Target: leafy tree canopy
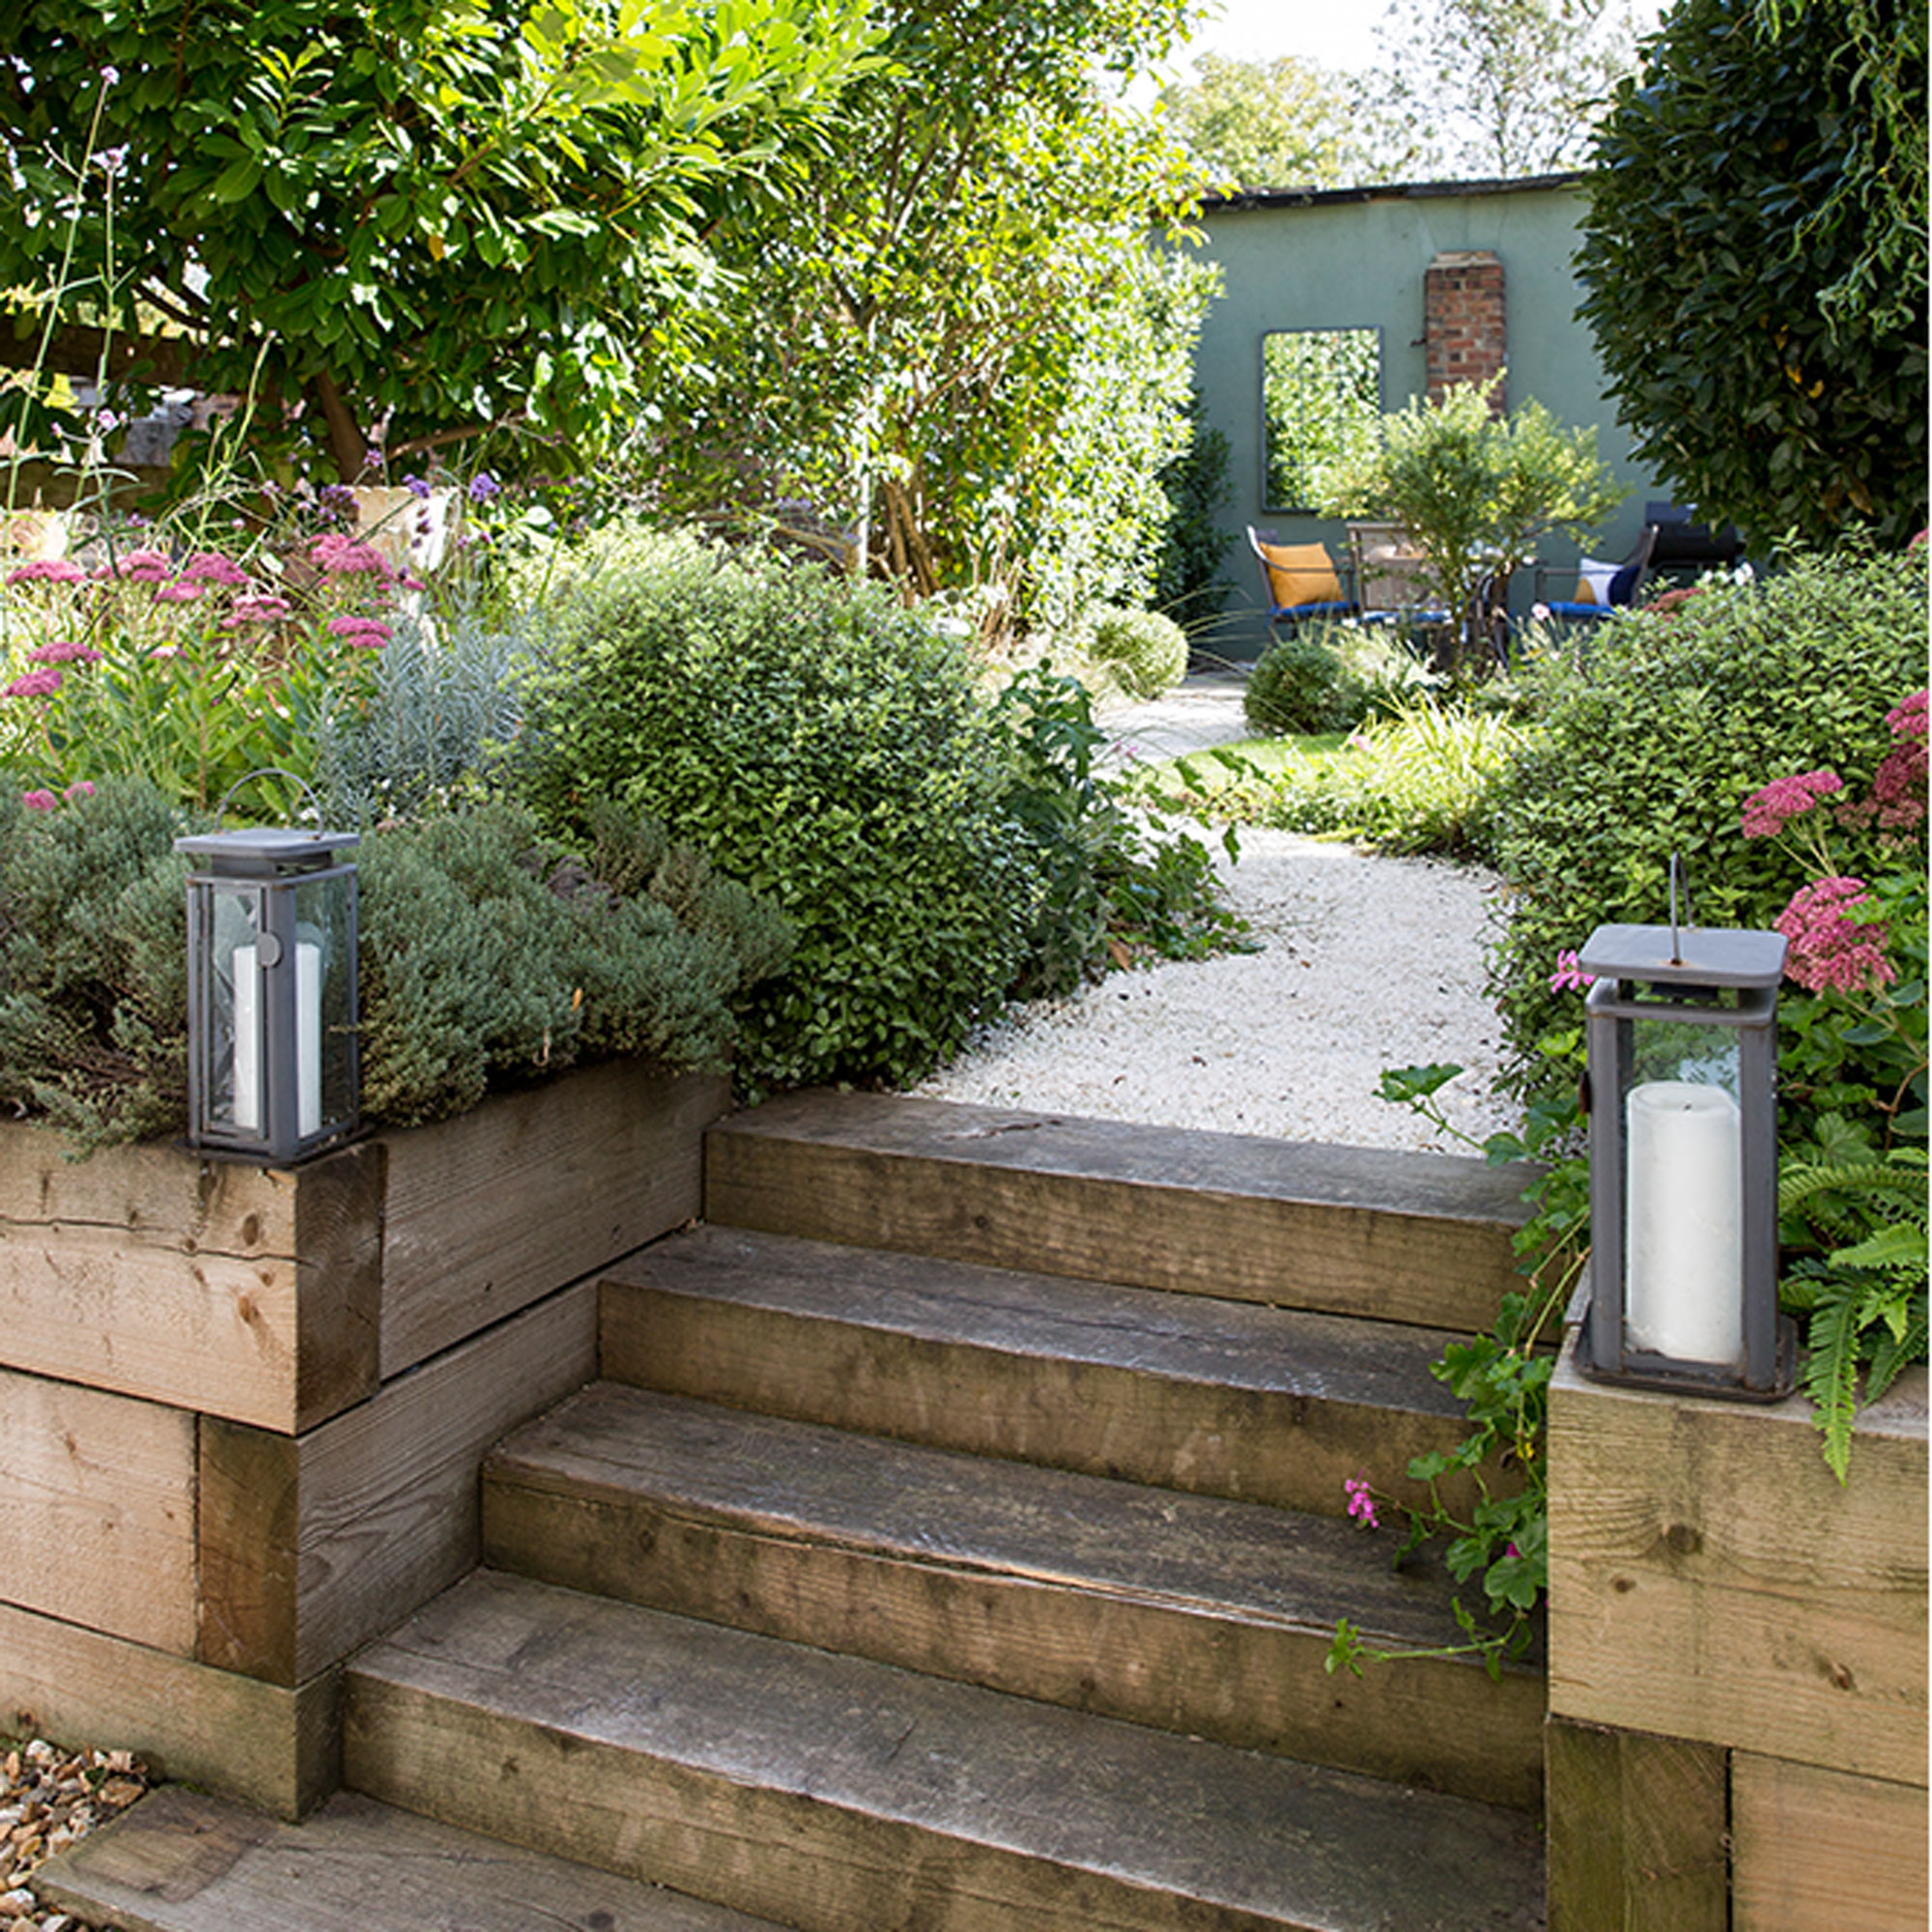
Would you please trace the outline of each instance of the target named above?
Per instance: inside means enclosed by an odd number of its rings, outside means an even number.
[[[846,540],[913,593],[978,585],[997,600],[1037,570],[1047,526],[1065,530],[1075,516],[1083,448],[1131,496],[1185,441],[1186,358],[1168,355],[1178,328],[1191,334],[1206,292],[1180,297],[1146,248],[1147,230],[1188,203],[1194,178],[1183,155],[1144,122],[1108,109],[1094,83],[1095,69],[1130,70],[1155,56],[1184,20],[1186,0],[889,0],[879,8],[888,60],[849,90],[845,114],[795,192],[740,195],[718,244],[732,274],[713,309],[690,313],[698,339],[659,402],[661,446],[675,459],[658,478],[672,508],[763,510],[797,526],[801,506],[827,525],[826,547],[843,552]],[[1113,396],[1113,449],[1103,457],[1070,433],[1078,419],[1107,437],[1093,399]],[[1177,431],[1163,441],[1144,405],[1151,384]],[[1158,548],[1157,529],[1143,546],[1150,570]],[[1130,419],[1151,432],[1146,445],[1127,434]]]
[[[1208,53],[1194,59],[1192,80],[1164,86],[1157,98],[1156,112],[1199,162],[1214,188],[1334,187],[1370,178],[1370,159],[1359,140],[1349,88],[1314,65],[1297,59],[1247,60]]]
[[[1378,122],[1375,137],[1384,167],[1404,178],[1516,178],[1578,167],[1587,156],[1593,128],[1615,82],[1634,62],[1634,46],[1624,0],[1421,0],[1416,6],[1394,10],[1376,35],[1383,50],[1381,100],[1362,103]]]
[[[375,0],[348,9],[321,0],[16,0],[0,77],[0,157],[23,215],[0,225],[0,288],[20,291],[7,361],[193,379],[204,389],[250,387],[352,477],[379,425],[393,455],[515,423],[568,441],[591,440],[629,405],[651,326],[704,270],[697,223],[725,183],[769,171],[867,60],[864,0],[545,0],[513,10],[479,0]]]
[[[1823,547],[1861,526],[1901,542],[1926,519],[1926,0],[1681,0],[1648,48],[1641,82],[1624,84],[1601,136],[1577,270],[1611,394],[1639,452],[1708,516],[1732,519],[1754,546],[1769,546],[1793,533]]]

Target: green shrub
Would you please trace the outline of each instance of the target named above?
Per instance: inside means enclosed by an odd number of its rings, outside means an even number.
[[[1546,1042],[1574,1055],[1581,1022],[1576,996],[1549,988],[1559,951],[1578,948],[1599,923],[1658,923],[1667,917],[1667,867],[1673,851],[1685,858],[1695,924],[1768,927],[1805,876],[1803,865],[1775,840],[1746,840],[1739,826],[1742,801],[1775,778],[1829,767],[1862,793],[1887,748],[1883,715],[1924,681],[1926,577],[1923,554],[1796,559],[1785,573],[1756,583],[1710,585],[1675,609],[1634,614],[1583,666],[1548,667],[1541,674],[1542,722],[1496,798],[1495,860],[1511,886],[1507,930],[1492,958],[1492,988],[1504,1013],[1511,1083],[1520,1092],[1568,1075],[1544,1060]],[[1887,867],[1871,834],[1845,838],[1848,865],[1868,879]]]
[[[1325,628],[1295,628],[1269,644],[1251,673],[1243,696],[1245,717],[1256,729],[1267,733],[1306,735],[1344,728],[1360,716],[1359,694]]]
[[[1101,606],[1087,614],[1085,652],[1094,663],[1106,668],[1126,695],[1143,699],[1155,698],[1180,681],[1187,669],[1188,648],[1185,633],[1176,621],[1155,611]]]
[[[959,1046],[974,1020],[998,1007],[1021,967],[1043,884],[1005,802],[1009,754],[977,693],[968,651],[883,590],[755,554],[729,555],[691,540],[615,525],[553,561],[541,590],[549,667],[536,683],[515,783],[554,829],[582,830],[597,805],[613,799],[658,818],[725,873],[775,898],[798,929],[791,967],[752,995],[739,1065],[753,1084],[917,1079]]]
[[[649,1052],[674,1069],[722,1068],[733,1035],[730,1004],[749,980],[782,964],[789,935],[773,908],[709,872],[700,857],[670,844],[660,828],[607,812],[586,860],[545,842],[527,813],[493,804],[364,838],[358,858],[363,1114],[374,1123],[403,1125],[442,1118],[474,1104],[495,1080],[539,1077],[594,1057]],[[175,837],[208,823],[183,814],[144,781],[115,780],[51,810],[28,810],[11,787],[0,803],[0,1098],[46,1117],[84,1149],[179,1131],[185,1122],[185,862],[172,851]]]

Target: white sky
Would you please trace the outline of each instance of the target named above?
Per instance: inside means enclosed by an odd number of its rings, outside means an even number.
[[[1184,74],[1194,55],[1209,51],[1236,58],[1272,59],[1293,54],[1332,71],[1344,71],[1375,66],[1378,50],[1374,31],[1391,12],[1402,12],[1385,0],[1214,0],[1219,17],[1208,20],[1169,63],[1178,74]],[[1668,0],[1635,0],[1631,9],[1641,32],[1650,31]]]

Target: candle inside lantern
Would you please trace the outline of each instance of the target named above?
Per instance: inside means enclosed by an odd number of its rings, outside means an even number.
[[[1721,1088],[1682,1081],[1657,1081],[1634,1087],[1627,1097],[1628,1194],[1626,1323],[1629,1346],[1684,1361],[1736,1363],[1743,1353],[1742,1122],[1738,1102]]]
[[[238,947],[232,955],[234,995],[233,1125],[242,1132],[262,1133],[265,1110],[261,1054],[263,1039],[260,1000],[261,969],[256,946]],[[304,1136],[319,1132],[322,1122],[321,948],[304,940],[297,945],[297,1050],[298,1132]]]

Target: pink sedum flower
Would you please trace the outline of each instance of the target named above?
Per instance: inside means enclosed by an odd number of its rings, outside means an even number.
[[[1822,798],[1843,790],[1843,781],[1828,768],[1775,781],[1747,799],[1743,808],[1742,830],[1747,839],[1776,836],[1793,819],[1811,810]]]
[[[270,625],[286,621],[291,613],[291,608],[286,599],[271,593],[259,593],[236,599],[230,617],[223,620],[222,629],[235,630],[253,624]]]
[[[204,593],[201,585],[180,581],[158,583],[154,594],[157,603],[183,604],[199,601]]]
[[[31,662],[42,664],[56,664],[68,662],[94,663],[101,661],[102,653],[97,648],[75,639],[58,639],[38,647],[27,654]]]
[[[396,574],[386,560],[372,547],[344,532],[326,532],[316,538],[310,549],[310,561],[318,570],[330,575],[367,575],[388,584]]]
[[[1927,712],[1928,693],[1922,688],[1886,715],[1886,723],[1893,738],[1915,738],[1923,741],[1927,737],[1928,722]]]
[[[21,793],[21,804],[27,810],[39,811],[51,811],[57,808],[59,800],[51,790],[36,789]]]
[[[98,575],[164,584],[172,574],[172,564],[165,554],[150,550],[129,552],[111,564],[103,565]]]
[[[1808,991],[1873,991],[1897,976],[1887,955],[1888,934],[1883,923],[1854,916],[1873,903],[1864,881],[1850,877],[1828,877],[1801,889],[1774,923],[1789,942],[1785,974]]]
[[[60,690],[64,680],[59,668],[50,666],[41,669],[24,673],[11,682],[0,695],[21,697],[49,697]]]
[[[234,560],[219,553],[199,553],[190,556],[181,573],[183,582],[211,584],[234,588],[252,588],[252,580]]]
[[[354,649],[382,649],[393,639],[393,632],[390,626],[373,618],[343,615],[330,619],[327,627],[330,634]]]
[[[22,564],[8,574],[7,584],[35,582],[45,582],[69,583],[86,582],[87,574],[81,567],[67,559],[35,559]]]

